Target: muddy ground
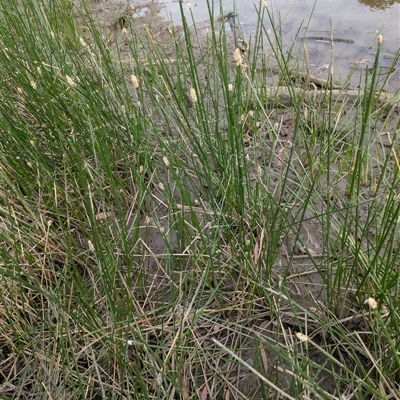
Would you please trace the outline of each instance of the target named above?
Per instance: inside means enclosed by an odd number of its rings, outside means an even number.
[[[315,321],[325,319],[325,310],[315,306],[324,302],[325,291],[323,279],[310,255],[317,259],[324,255],[324,242],[320,223],[310,211],[306,211],[298,237],[282,237],[281,252],[277,257],[275,275],[278,282],[280,273],[284,270],[287,277],[286,289],[301,307],[296,310],[284,299],[277,296],[275,300],[281,302],[281,325],[277,327],[277,322],[271,319],[262,307],[254,310],[253,320],[242,321],[240,313],[233,315],[226,313],[226,326],[215,325],[208,321],[198,321],[193,333],[196,346],[203,349],[206,355],[208,349],[215,347],[210,338],[212,336],[228,347],[238,348],[238,355],[251,366],[256,366],[261,358],[267,376],[274,375],[282,388],[290,386],[293,374],[289,360],[280,360],[268,346],[261,348],[255,346],[252,338],[261,334],[273,341],[287,345],[300,325],[316,341],[322,345],[326,345],[319,325],[312,322],[305,312],[315,314]],[[174,63],[174,47],[171,34],[172,23],[158,16],[162,6],[156,1],[131,3],[127,6],[125,2],[115,2],[99,0],[88,0],[85,4],[101,32],[111,51],[120,54],[126,69],[123,73],[128,80],[134,65],[125,39],[133,20],[136,33],[154,41],[154,45],[162,46],[166,58]],[[239,367],[230,363],[224,364],[222,358],[215,361],[215,365],[209,360],[204,363],[209,366],[203,371],[205,384],[198,383],[203,390],[197,395],[202,398],[262,398],[259,380],[247,367]],[[338,299],[338,320],[348,331],[363,330],[367,326],[362,314],[349,298]],[[143,239],[151,255],[165,254],[165,242],[160,232],[160,226],[153,227]],[[271,122],[280,124],[280,134],[283,140],[290,137],[293,127],[293,116],[290,111],[283,109],[271,114]],[[223,371],[226,382],[232,382],[236,387],[228,389],[229,385],[225,385],[226,389],[211,393],[210,386],[221,387],[216,377],[209,378],[216,370]],[[319,376],[320,384],[329,393],[335,393],[336,388],[322,370]],[[285,148],[277,146],[274,150],[272,165],[279,171],[281,164],[281,155]],[[326,363],[328,369],[335,369],[318,351],[310,356],[319,365]],[[270,70],[270,82],[273,87],[279,79],[279,70],[272,63]],[[164,231],[171,229],[163,217],[166,210],[158,205],[158,212]],[[91,39],[82,18],[77,14],[82,34],[89,43]],[[393,134],[395,132],[398,114],[384,130]],[[261,139],[257,157],[262,165],[262,154],[268,147]],[[232,54],[238,45],[238,38],[233,33],[230,42]],[[302,161],[301,151],[293,156],[293,168]],[[382,135],[382,146],[390,147],[390,137]],[[198,34],[204,34],[205,41],[208,25],[199,26]],[[158,261],[149,257],[147,268],[152,269]],[[322,200],[315,199],[315,210],[322,209]],[[361,208],[360,219],[367,219],[368,208],[366,204],[364,216]],[[293,217],[301,210],[301,206],[292,208]],[[160,191],[155,194],[157,198],[162,199],[163,193]],[[152,333],[151,340],[157,342],[157,334]],[[323,82],[326,77],[319,75],[315,78]],[[135,91],[132,89],[132,99],[137,102]],[[355,367],[349,360],[348,367],[351,371]],[[249,129],[249,138],[243,139],[252,141],[252,134]],[[152,331],[153,327],[144,327],[144,331]],[[253,179],[257,179],[257,171],[255,167]],[[207,227],[206,215],[203,227]],[[142,225],[149,224],[143,218]],[[180,27],[175,27],[175,32],[179,32]],[[339,208],[342,199],[337,199]],[[233,297],[227,301],[236,302]],[[190,371],[187,378],[190,382]],[[374,149],[378,153],[382,149]]]

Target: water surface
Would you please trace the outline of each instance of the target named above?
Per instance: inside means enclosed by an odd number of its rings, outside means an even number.
[[[384,42],[382,56],[380,61],[383,68],[382,73],[391,65],[393,56],[400,50],[400,6],[399,1],[389,0],[337,0],[333,2],[308,0],[267,0],[268,11],[274,16],[274,27],[280,26],[285,47],[289,49],[294,39],[300,49],[300,37],[305,36],[318,36],[322,37],[331,36],[338,39],[343,39],[350,42],[335,42],[333,48],[328,41],[307,40],[307,46],[313,71],[318,74],[327,73],[327,66],[331,59],[333,49],[335,79],[343,82],[353,67],[358,69],[352,78],[350,88],[357,88],[361,75],[368,68],[372,67],[377,48],[376,37],[379,32],[384,36]],[[257,17],[256,7],[260,4],[242,0],[216,0],[214,4],[215,16],[220,15],[219,11],[221,4],[225,12],[236,10],[241,26],[246,37],[249,38],[256,33]],[[206,0],[193,0],[190,4],[195,21],[199,22],[206,21],[209,17],[209,13]],[[166,12],[176,24],[180,23],[180,17],[179,4],[174,0],[164,0],[166,7]],[[400,89],[400,74],[398,70],[390,77],[388,90],[393,93]],[[271,21],[265,17],[263,22],[268,32],[272,35],[273,27]],[[184,7],[187,19],[191,19],[187,3]]]

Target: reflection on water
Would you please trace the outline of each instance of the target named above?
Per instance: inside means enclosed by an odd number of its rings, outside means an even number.
[[[400,3],[400,0],[357,0],[362,4],[364,4],[374,9],[382,9],[382,10],[392,6],[397,3]]]

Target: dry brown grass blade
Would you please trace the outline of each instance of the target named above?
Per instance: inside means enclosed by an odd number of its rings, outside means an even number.
[[[252,367],[244,362],[241,358],[234,353],[223,345],[218,341],[216,339],[212,338],[213,342],[218,346],[228,353],[235,359],[239,362],[244,365],[251,371],[260,379],[266,383],[266,384],[272,388],[284,398],[291,400],[296,400],[296,399],[286,393],[280,388],[277,386],[271,381],[264,376],[260,374],[257,370]]]

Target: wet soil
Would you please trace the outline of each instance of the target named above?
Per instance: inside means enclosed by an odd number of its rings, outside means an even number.
[[[264,398],[259,378],[250,370],[248,366],[265,371],[266,376],[272,376],[283,390],[291,386],[294,373],[290,361],[280,359],[274,349],[279,345],[287,346],[296,331],[306,331],[319,345],[331,347],[338,345],[333,337],[327,345],[320,324],[313,324],[311,320],[319,321],[327,319],[325,308],[315,306],[324,302],[326,282],[323,275],[323,265],[316,266],[315,259],[322,258],[326,252],[321,223],[308,209],[301,218],[301,227],[298,234],[283,238],[273,274],[278,282],[283,273],[287,279],[285,289],[300,306],[296,309],[277,292],[271,294],[271,301],[278,301],[281,305],[280,326],[262,307],[255,309],[253,319],[242,320],[240,312],[219,312],[218,324],[199,319],[193,327],[193,343],[205,354],[212,355],[218,351],[212,337],[227,347],[239,349],[237,354],[249,365],[240,367],[221,358],[212,363],[205,361],[204,379],[195,386],[201,388],[198,398],[228,398],[230,392],[233,398]],[[171,23],[160,16],[161,5],[155,1],[139,2],[132,7],[123,2],[118,3],[100,0],[86,2],[88,10],[102,33],[111,52],[123,61],[121,75],[128,79],[133,66],[131,52],[126,43],[124,35],[128,35],[133,22],[136,33],[144,38],[143,44],[138,43],[139,58],[146,62],[146,44],[162,46],[165,57],[170,62],[172,72],[175,52],[171,32]],[[171,275],[164,271],[165,255],[169,252],[179,252],[178,239],[175,233],[170,235],[167,249],[165,236],[174,230],[168,224],[167,214],[162,191],[154,189],[152,206],[159,221],[148,220],[143,215],[140,224],[144,233],[138,245],[147,250],[146,267],[149,271],[149,285],[154,285],[156,279],[166,300],[171,290]],[[282,155],[288,148],[285,139],[291,140],[294,115],[287,109],[283,108],[270,113],[271,125],[278,124],[281,141],[269,156],[273,159],[272,165],[279,174],[282,163]],[[366,326],[362,314],[352,301],[351,296],[347,293],[338,302],[337,308],[338,324],[348,331],[361,330]],[[254,148],[248,150],[249,158],[257,160],[258,167],[264,163],[265,152],[270,152],[271,144],[267,135],[257,135],[258,149],[254,155]],[[328,393],[336,393],[336,388],[324,371],[317,378]],[[336,368],[318,351],[309,357],[319,365],[325,365],[327,370]],[[305,148],[296,148],[292,158],[293,165],[303,163]],[[272,65],[269,70],[271,86],[278,84],[280,78],[279,69]],[[199,217],[205,230],[212,217],[203,213],[207,206],[202,205],[199,209]],[[221,384],[216,377],[216,372],[224,375],[223,381],[236,385],[235,390]],[[391,124],[385,128],[385,132],[395,132],[398,114],[393,117]],[[80,29],[88,42],[92,40],[81,18]],[[302,213],[301,205],[291,208],[294,220]],[[249,136],[243,140],[254,141],[254,124],[249,124]],[[390,136],[382,136],[382,147],[391,148]],[[232,35],[229,43],[233,55],[238,39]],[[178,286],[183,272],[175,270],[172,274]],[[199,39],[209,26],[205,23],[196,31]],[[232,293],[224,302],[231,305],[238,301]],[[315,199],[314,208],[322,211],[322,199]],[[256,164],[253,173],[253,180],[261,179]],[[285,89],[281,88],[281,103],[285,103]],[[349,358],[347,365],[351,371],[356,367]],[[364,216],[361,209],[360,218],[365,220],[368,216],[367,206]],[[338,209],[343,208],[342,199],[337,198]],[[205,72],[199,67],[200,76],[206,81]],[[139,101],[133,89],[131,93],[133,101]],[[265,346],[259,346],[260,335],[262,335]],[[323,87],[324,76],[316,78]],[[353,111],[349,105],[348,118],[352,118]],[[365,202],[368,203],[368,190],[365,189]],[[223,116],[220,116],[222,130],[224,126]],[[220,306],[216,304],[207,304],[209,308]],[[224,326],[219,325],[221,320],[227,321]],[[179,27],[175,27],[175,34],[179,32]],[[189,392],[194,388],[187,384]],[[383,149],[374,149],[378,154]],[[310,90],[310,96],[317,95]],[[332,180],[336,179],[333,172]]]

